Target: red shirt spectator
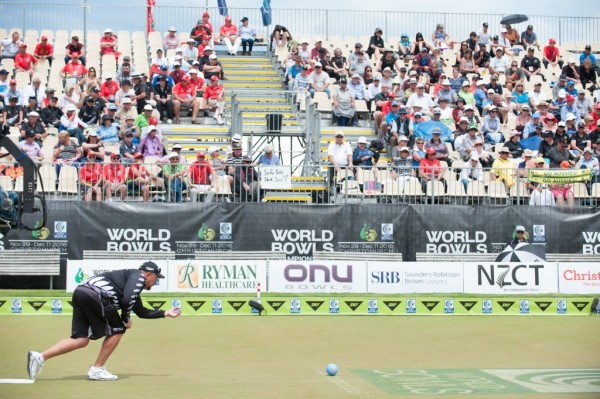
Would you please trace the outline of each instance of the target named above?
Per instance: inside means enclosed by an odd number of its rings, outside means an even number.
[[[71,77],[80,78],[84,77],[88,72],[86,67],[79,61],[78,56],[79,53],[73,53],[71,61],[66,64],[61,70],[61,73],[67,74]]]
[[[207,100],[211,99],[218,100],[223,100],[224,87],[217,84],[216,85],[210,84],[212,85],[207,86],[204,93],[204,98]]]
[[[225,24],[220,27],[220,34],[222,37],[226,37],[232,35],[238,35],[238,27],[229,21],[229,22]]]
[[[174,87],[172,91],[173,95],[178,97],[181,98],[191,98],[196,96],[195,90],[196,92],[196,90],[194,85],[190,84],[190,80],[185,80],[176,84]]]
[[[53,56],[54,51],[53,47],[48,41],[46,36],[42,36],[41,38],[41,42],[37,44],[34,50],[34,56],[38,58],[40,57],[44,57],[49,58]]]
[[[419,168],[422,174],[429,176],[433,175],[436,179],[438,177],[443,168],[440,162],[437,158],[429,156],[424,157],[419,164]],[[435,151],[432,153],[435,154]],[[428,154],[431,152],[427,152]]]
[[[95,162],[88,162],[81,168],[80,173],[80,181],[86,185],[95,185],[99,180],[103,173],[102,164]]]
[[[100,51],[102,56],[108,54],[114,54],[117,60],[120,54],[116,49],[117,45],[116,36],[110,29],[106,29],[103,36],[100,41]]]
[[[180,83],[183,77],[186,74],[179,66],[173,70],[170,74],[170,75],[174,82],[176,84]]]
[[[137,178],[138,176],[145,177],[146,175],[146,169],[144,165],[140,163],[135,163],[131,164],[128,170],[127,180],[133,180]],[[137,174],[136,171],[140,171]]]
[[[114,101],[114,97],[116,93],[119,89],[119,86],[117,82],[112,80],[112,76],[106,74],[105,81],[101,86],[100,91],[100,97],[108,102]]]
[[[198,79],[197,76],[199,75],[195,74],[190,74],[191,78],[190,81],[191,85],[192,85],[195,87],[196,91],[203,91],[205,87],[205,80],[203,79]]]
[[[14,61],[15,67],[19,70],[28,71],[37,63],[37,59],[33,55],[26,52],[27,46],[26,44],[20,44],[20,50],[15,57]]]
[[[121,183],[125,181],[126,175],[126,168],[121,164],[106,164],[103,169],[103,175],[106,181],[111,182],[116,182]]]
[[[555,42],[556,43],[554,39],[550,39],[549,44],[550,45],[545,46],[543,50],[544,58],[551,62],[558,62],[560,59],[560,53],[559,48],[555,46]]]
[[[213,172],[213,169],[209,161],[205,159],[205,152],[199,152],[197,156],[197,161],[193,162],[189,169],[192,183],[200,185],[211,185],[210,178]]]

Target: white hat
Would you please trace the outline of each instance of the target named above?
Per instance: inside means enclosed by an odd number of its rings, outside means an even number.
[[[209,59],[217,59],[217,55],[215,54],[211,54],[209,57]]]
[[[520,136],[521,133],[519,131],[515,130],[513,130],[510,135],[510,137],[519,136]]]
[[[39,113],[35,112],[37,111],[33,111],[29,113],[28,116],[32,116],[39,117]]]
[[[392,72],[391,68],[389,67],[385,67],[387,68],[384,68],[382,72],[386,72],[387,71]]]
[[[207,154],[211,154],[215,152],[215,151],[219,151],[218,147],[214,146],[210,146],[212,147],[209,147],[207,152],[209,153]]]
[[[172,146],[172,150],[178,149],[182,149],[183,147],[179,144],[175,144]]]
[[[565,121],[559,121],[557,125],[559,127],[566,127],[566,125]]]
[[[188,74],[197,74],[200,72],[196,69],[190,69],[188,72]]]
[[[409,71],[408,75],[411,76],[419,74],[417,72],[417,71],[411,69],[411,71]]]
[[[450,81],[447,79],[445,79],[442,81],[442,85],[451,85]]]
[[[131,104],[132,102],[131,98],[127,97],[126,97],[122,100],[122,104]]]
[[[575,120],[577,119],[574,114],[569,112],[569,114],[568,112],[565,119],[568,121],[571,120]]]
[[[525,227],[521,225],[517,226],[516,225],[515,231],[526,231]]]
[[[495,93],[495,90],[491,88],[487,90],[488,95],[490,93]]]
[[[341,135],[343,138],[344,134],[342,130],[338,130],[337,132],[336,130],[335,136]]]
[[[272,153],[274,150],[273,146],[271,144],[267,144],[267,146],[266,144],[263,150],[266,153]]]
[[[465,111],[470,110],[474,110],[473,106],[471,105],[466,105],[464,108]]]
[[[153,109],[152,105],[148,104],[146,104],[143,109],[145,111],[149,110],[150,111],[154,110]]]
[[[559,90],[558,95],[558,97],[562,98],[566,97],[566,91],[564,89],[560,89],[562,90]]]
[[[507,29],[506,28],[502,28],[501,31],[501,33],[507,33]]]
[[[520,108],[523,110],[530,110],[530,107],[526,104],[525,104]]]
[[[180,55],[176,55],[175,58],[175,60],[181,60],[183,57]]]
[[[570,58],[568,62],[570,64],[575,64],[576,62],[577,61],[573,58]]]
[[[357,141],[357,143],[367,144],[367,141],[365,137],[364,136],[360,136]]]
[[[76,111],[77,109],[75,105],[73,104],[68,104],[66,107],[66,111],[68,112],[72,111]]]
[[[398,138],[398,142],[403,141],[408,141],[408,140],[407,136],[403,135],[400,135]]]
[[[204,51],[211,51],[213,50],[211,46],[206,46],[204,49]]]
[[[533,156],[533,151],[529,149],[525,149],[523,152],[523,156]]]
[[[360,78],[360,75],[358,73],[354,73],[351,77],[352,79],[355,78]]]
[[[474,161],[479,161],[479,157],[477,153],[476,152],[472,152],[470,157],[469,160],[471,161],[476,160]]]
[[[462,84],[462,87],[466,87],[471,85],[470,84],[468,81],[464,81]]]
[[[416,87],[419,88],[423,88],[426,86],[422,83],[418,83]]]
[[[171,152],[168,156],[168,159],[173,159],[171,158],[179,157],[179,154],[175,152]]]
[[[108,28],[107,27],[104,31],[105,35],[107,33],[113,33],[112,29]]]
[[[155,125],[151,125],[147,126],[147,132],[156,131],[157,129]]]
[[[303,38],[304,39],[301,39],[300,43],[302,44],[306,43],[307,44],[309,43],[307,39]]]
[[[179,47],[178,46],[175,50],[176,53],[181,52],[183,52],[183,48]]]
[[[412,77],[409,81],[409,83],[417,83],[417,79],[413,78]]]
[[[460,118],[459,123],[462,122],[467,122],[468,124],[469,120],[468,118],[463,116],[463,117]]]
[[[400,148],[400,152],[404,152],[405,151],[409,152],[410,151],[408,147],[404,146]]]
[[[586,147],[583,151],[585,153],[593,153],[593,151],[590,147]]]
[[[172,26],[170,27],[169,27],[168,31],[175,32],[178,30],[173,26]]]
[[[108,73],[104,75],[104,79],[106,80],[108,79],[112,79],[112,75]]]
[[[237,141],[241,142],[242,140],[242,136],[239,134],[234,134],[232,137],[232,141]]]
[[[98,135],[96,131],[94,130],[92,130],[88,132],[88,136],[97,137]]]
[[[502,147],[499,152],[500,153],[510,153],[510,151],[508,147]]]
[[[158,105],[157,104],[156,100],[152,99],[147,102],[154,108]]]

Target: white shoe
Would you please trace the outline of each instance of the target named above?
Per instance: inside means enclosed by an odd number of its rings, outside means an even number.
[[[44,364],[43,355],[39,352],[29,351],[28,354],[28,368],[27,368],[30,379],[34,380],[41,370]]]
[[[222,125],[224,124],[224,122],[221,116],[219,115],[215,118],[217,122],[217,124]]]
[[[172,119],[167,119],[167,124],[172,124]]]
[[[113,381],[118,379],[118,376],[112,374],[104,367],[99,367],[101,368],[91,366],[90,369],[87,374],[88,378],[92,380],[107,381]]]

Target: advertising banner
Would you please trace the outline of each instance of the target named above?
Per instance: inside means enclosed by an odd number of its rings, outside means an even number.
[[[558,292],[558,286],[557,267],[556,263],[508,263],[464,262],[464,293],[493,294],[516,294],[539,293],[554,293]]]
[[[312,293],[310,292],[326,293],[330,292],[361,293],[367,292],[367,269],[366,262],[342,261],[322,261],[304,262],[282,261],[270,261],[268,284],[268,292],[275,292]]]
[[[179,260],[181,261],[169,261],[169,292],[173,293],[182,292],[209,293],[256,293],[259,282],[265,290],[267,279],[267,268],[266,261],[253,261],[206,260],[198,261]]]
[[[439,293],[457,293],[463,291],[463,267],[461,262],[446,263],[405,262],[368,262],[368,293],[430,293],[434,292]]]
[[[76,287],[87,280],[91,277],[98,274],[110,271],[124,269],[138,269],[141,264],[150,259],[138,260],[119,260],[111,259],[109,260],[100,259],[96,260],[69,260],[67,263],[67,284],[66,291],[70,292],[74,291]],[[157,279],[157,284],[151,288],[152,292],[167,292],[169,287],[170,275],[167,261],[155,260],[151,260],[161,268],[161,272],[165,277],[165,279]]]
[[[558,276],[559,292],[567,294],[591,294],[600,295],[600,263],[577,262],[567,263],[561,262],[558,266]]]
[[[401,296],[397,297],[360,296],[337,296],[333,294],[325,297],[284,296],[280,297],[263,297],[257,300],[264,306],[263,316],[309,316],[313,315],[346,316],[358,315],[367,316],[387,315],[394,316],[435,316],[472,315],[495,316],[510,315],[587,316],[590,312],[591,298],[574,299],[507,297],[495,298],[475,297],[469,298]],[[167,310],[173,307],[180,307],[184,317],[193,316],[252,316],[258,312],[249,306],[249,300],[255,297],[200,297],[170,295],[166,296],[142,296],[144,307],[159,310]],[[71,298],[26,298],[0,297],[0,316],[43,315],[72,315]]]

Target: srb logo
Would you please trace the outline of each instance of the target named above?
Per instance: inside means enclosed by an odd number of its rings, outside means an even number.
[[[557,313],[560,314],[566,314],[567,312],[567,301],[565,300],[558,300],[557,303]]]
[[[484,299],[482,302],[482,313],[487,314],[491,314],[492,312],[492,301],[488,299]]]
[[[51,313],[56,314],[61,314],[62,312],[62,300],[58,299],[53,299],[51,302]]]
[[[522,314],[529,314],[530,308],[529,300],[521,300],[520,303],[520,307],[519,307],[521,315]]]
[[[231,240],[232,238],[232,223],[227,222],[223,222],[221,223],[220,224],[220,240]]]
[[[416,301],[413,299],[408,299],[406,303],[406,312],[409,313],[415,314],[416,312]]]
[[[212,301],[212,313],[215,314],[221,314],[222,312],[222,301],[217,299],[216,299]]]
[[[381,226],[381,240],[384,241],[393,241],[393,224],[391,223],[382,223]]]
[[[374,313],[374,314],[378,313],[378,300],[376,299],[372,299],[368,301],[368,313]]]
[[[293,313],[297,313],[299,314],[301,309],[300,308],[300,300],[296,299],[292,299],[290,303],[290,312]]]
[[[329,313],[335,313],[335,314],[339,313],[339,300],[334,299],[330,299],[329,302]]]
[[[449,314],[453,314],[455,309],[454,307],[454,303],[453,299],[446,299],[444,302],[444,313]]]
[[[177,308],[181,309],[181,300],[179,299],[172,299],[171,302],[171,307],[173,308]]]
[[[22,303],[21,299],[13,299],[12,301],[11,308],[11,312],[14,313],[22,313]]]

